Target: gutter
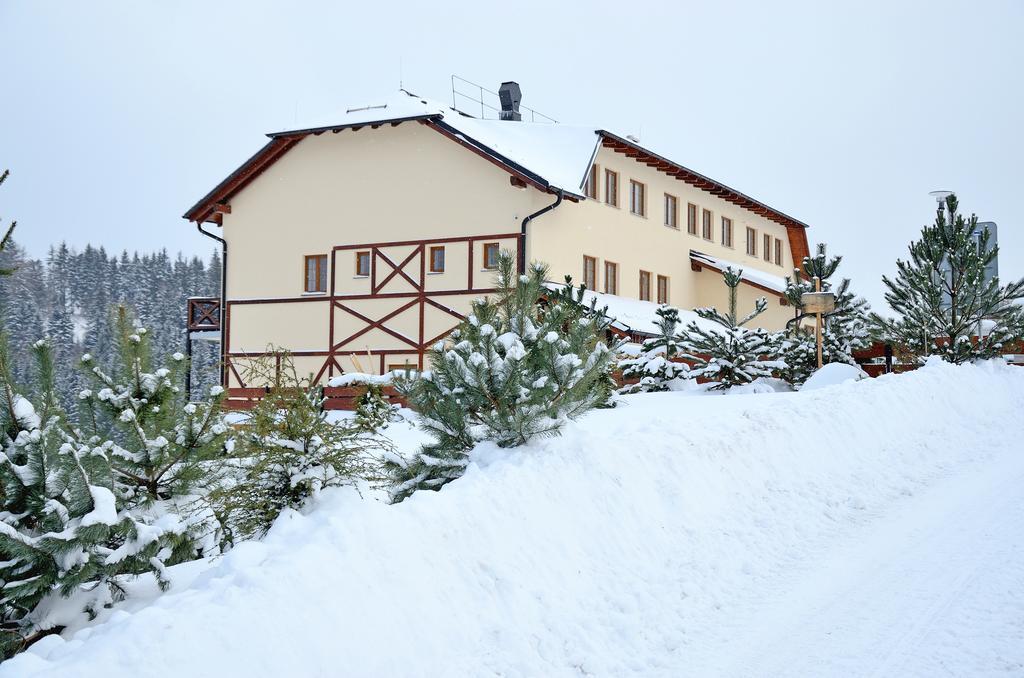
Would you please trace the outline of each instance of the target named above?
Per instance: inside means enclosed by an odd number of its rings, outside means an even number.
[[[562,189],[555,189],[557,197],[554,202],[535,212],[525,217],[522,221],[519,247],[518,266],[518,270],[521,275],[526,273],[526,248],[527,226],[534,219],[556,208],[562,203],[564,194]]]
[[[228,245],[225,239],[203,229],[203,223],[197,222],[197,228],[200,233],[219,242],[222,249],[221,299],[220,304],[220,328],[221,362],[220,366],[221,380],[221,386],[227,388],[227,347],[225,342],[226,322],[226,287],[228,260]],[[191,366],[188,373],[191,374]]]

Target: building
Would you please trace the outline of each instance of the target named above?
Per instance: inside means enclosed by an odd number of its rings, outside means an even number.
[[[766,328],[779,329],[794,314],[783,302],[784,277],[808,254],[806,224],[605,129],[518,121],[518,86],[506,82],[501,120],[479,119],[404,92],[385,105],[352,110],[325,125],[270,134],[268,143],[184,214],[206,234],[211,223],[221,227],[226,271],[223,308],[197,302],[189,314],[192,329],[220,329],[227,387],[246,388],[245,362],[273,347],[289,349],[299,369],[321,381],[346,371],[383,372],[400,366],[423,366],[424,351],[457,324],[473,299],[490,291],[498,251],[514,250],[522,263],[534,259],[549,263],[555,282],[568,275],[613,299],[630,299],[650,304],[668,303],[683,308],[726,305],[726,292],[719,271],[730,264],[745,270],[739,305],[747,309],[760,295],[769,297],[769,310],[758,319]]]

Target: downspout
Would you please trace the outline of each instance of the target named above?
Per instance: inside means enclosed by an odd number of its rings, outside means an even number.
[[[563,199],[563,189],[556,189],[556,200],[538,211],[527,216],[522,220],[518,261],[518,269],[520,274],[525,274],[526,270],[526,248],[527,226],[534,219],[558,207],[561,203]]]
[[[225,239],[203,229],[203,222],[197,222],[197,229],[202,234],[217,241],[221,244],[222,252],[221,260],[222,264],[220,314],[220,342],[221,346],[220,375],[220,385],[227,388],[227,347],[224,342],[226,325],[226,288],[228,257],[228,245]]]

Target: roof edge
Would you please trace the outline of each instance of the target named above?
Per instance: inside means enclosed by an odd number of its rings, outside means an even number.
[[[633,141],[603,129],[598,129],[596,134],[645,154],[658,161],[671,166],[677,170],[691,175],[696,179],[707,183],[716,189],[730,194],[738,199],[748,201],[754,205],[773,214],[777,217],[775,221],[783,225],[804,228],[809,228],[809,225],[735,189],[673,161],[650,150]]]

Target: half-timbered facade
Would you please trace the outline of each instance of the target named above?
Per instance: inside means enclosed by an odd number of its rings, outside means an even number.
[[[290,350],[298,368],[322,381],[347,371],[383,372],[408,365],[423,368],[425,350],[457,325],[474,298],[492,291],[495,258],[501,249],[515,252],[520,261],[547,261],[556,282],[568,274],[599,291],[628,298],[683,307],[724,304],[726,294],[718,270],[729,264],[745,270],[740,302],[745,305],[764,295],[772,299],[762,324],[776,330],[793,314],[781,301],[782,278],[807,254],[806,224],[608,131],[562,125],[476,119],[406,94],[385,106],[350,112],[328,125],[272,134],[267,144],[185,214],[205,232],[224,239],[226,268],[220,326],[226,385],[234,389],[260,385],[246,383],[245,362],[273,347]],[[209,306],[192,305],[191,326],[211,328]]]

